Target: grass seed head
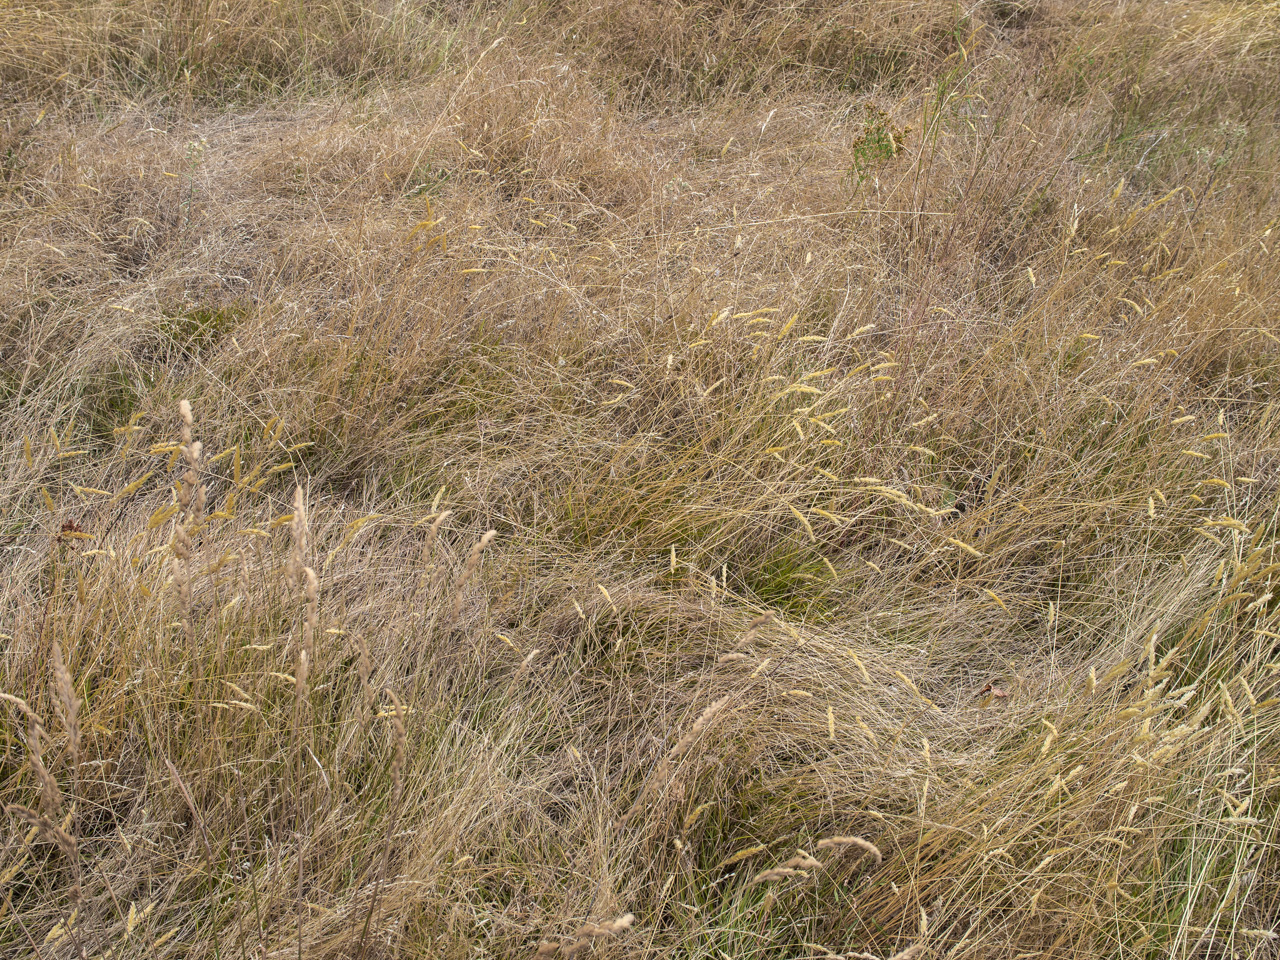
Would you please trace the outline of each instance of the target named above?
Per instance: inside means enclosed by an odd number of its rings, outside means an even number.
[[[573,941],[561,947],[560,952],[562,956],[571,956],[594,945],[596,941],[602,938],[617,936],[630,928],[635,923],[635,916],[629,913],[613,920],[598,924],[589,922],[578,930]]]
[[[877,846],[861,837],[847,836],[835,836],[819,840],[817,850],[832,849],[839,849],[844,847],[853,846],[874,857],[877,863],[883,862],[883,855]]]
[[[75,767],[79,770],[81,734],[79,720],[79,713],[81,702],[76,696],[70,672],[65,662],[60,642],[56,636],[52,640],[53,667],[56,690],[55,705],[61,721],[68,736],[68,745]]]
[[[803,879],[808,877],[808,873],[804,870],[787,867],[778,867],[761,872],[752,878],[748,885],[755,885],[795,877]]]
[[[473,547],[467,559],[466,564],[457,584],[453,605],[447,623],[450,628],[455,624],[460,614],[464,599],[464,589],[474,575],[479,566],[482,554],[496,536],[496,530],[488,530]]]

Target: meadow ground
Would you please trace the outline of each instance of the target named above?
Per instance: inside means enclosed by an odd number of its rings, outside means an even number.
[[[1280,233],[1280,6],[1273,2],[542,0],[496,5],[351,0],[8,0],[0,15],[0,955],[47,958],[486,957],[858,958],[1273,958],[1280,956],[1280,513]]]

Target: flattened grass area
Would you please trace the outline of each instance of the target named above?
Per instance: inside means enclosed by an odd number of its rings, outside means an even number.
[[[11,957],[604,957],[1273,958],[1280,956],[1280,597],[1280,260],[1280,9],[1273,3],[887,0],[469,3],[13,2],[0,11],[0,952]]]

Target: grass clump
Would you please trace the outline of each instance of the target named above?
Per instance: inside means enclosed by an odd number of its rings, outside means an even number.
[[[1067,0],[1030,4],[579,4],[569,1],[515,8],[151,3],[11,5],[0,11],[4,222],[0,280],[0,951],[33,957],[440,956],[1270,958],[1279,944],[1280,654],[1278,480],[1275,53],[1280,27],[1267,5],[1174,3],[1112,10]]]

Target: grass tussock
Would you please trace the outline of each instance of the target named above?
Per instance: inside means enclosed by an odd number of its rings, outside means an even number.
[[[908,3],[554,2],[516,6],[149,2],[14,4],[0,8],[0,737],[0,950],[30,957],[435,956],[1275,958],[1279,950],[1280,630],[1277,194],[1280,21],[1273,4]]]

